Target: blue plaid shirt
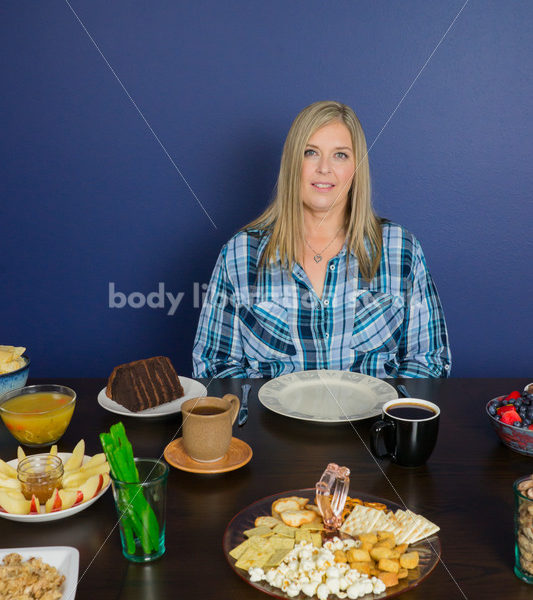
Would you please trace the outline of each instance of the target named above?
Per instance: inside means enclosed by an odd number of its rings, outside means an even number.
[[[347,245],[329,261],[322,298],[317,296],[303,268],[297,262],[290,273],[278,262],[258,271],[259,260],[268,240],[268,233],[254,230],[237,233],[222,249],[212,275],[205,302],[202,309],[193,350],[193,376],[198,377],[274,377],[296,371],[316,369],[350,370],[381,378],[396,377],[448,377],[451,359],[444,316],[435,285],[427,268],[421,246],[414,236],[398,225],[387,222],[383,223],[383,252],[378,272],[369,283],[359,274],[357,258],[352,254],[346,261]]]

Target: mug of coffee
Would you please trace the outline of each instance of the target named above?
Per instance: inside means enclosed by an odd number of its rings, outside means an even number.
[[[422,399],[405,398],[388,401],[384,404],[382,418],[371,425],[370,442],[372,452],[377,458],[390,457],[392,461],[400,465],[409,467],[420,466],[428,460],[435,446],[438,433],[440,410],[436,404]]]
[[[183,419],[183,443],[186,453],[194,460],[200,462],[213,462],[219,460],[228,452],[232,436],[232,426],[237,416],[240,405],[239,398],[232,394],[226,394],[223,398],[211,397],[194,398],[186,401],[181,407]]]

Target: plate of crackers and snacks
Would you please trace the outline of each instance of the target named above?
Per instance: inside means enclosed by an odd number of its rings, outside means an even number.
[[[0,459],[0,518],[22,522],[40,522],[57,520],[72,516],[86,509],[99,499],[110,486],[109,465],[103,452],[90,457],[85,455],[85,442],[81,439],[71,453],[57,452],[57,446],[52,446],[50,454],[26,455],[20,446],[17,458],[6,462]],[[19,464],[33,458],[38,459],[43,468],[43,472],[38,470],[31,472],[29,478],[19,477]],[[46,461],[48,457],[61,461],[61,469],[55,480],[51,478],[52,461]]]
[[[110,412],[124,416],[143,418],[159,418],[180,413],[182,403],[189,399],[206,396],[208,391],[205,386],[198,381],[182,376],[178,376],[169,358],[162,356],[151,357],[120,365],[114,368],[108,380],[106,388],[102,389],[98,395],[98,402],[102,408]]]
[[[346,501],[342,515],[343,522],[338,531],[327,534],[318,508],[315,504],[315,487],[278,493],[255,502],[238,513],[227,526],[223,540],[223,550],[232,569],[250,585],[274,597],[305,599],[361,598],[374,599],[390,598],[415,587],[429,575],[440,559],[441,545],[437,534],[438,526],[393,502],[358,492],[351,492]]]
[[[1,598],[26,598],[36,600],[43,598],[47,600],[73,600],[77,587],[79,564],[79,553],[76,548],[65,546],[0,549],[0,579],[2,583]]]

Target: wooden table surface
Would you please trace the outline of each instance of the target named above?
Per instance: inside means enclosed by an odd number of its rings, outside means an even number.
[[[445,380],[404,380],[413,396],[431,400],[441,407],[440,431],[436,449],[426,466],[411,469],[399,467],[385,460],[375,461],[366,449],[370,420],[350,424],[328,425],[293,420],[268,411],[258,401],[257,392],[264,380],[251,380],[249,421],[243,428],[234,427],[234,435],[249,443],[254,453],[250,463],[237,471],[215,475],[196,475],[171,468],[168,483],[166,554],[150,565],[135,565],[122,556],[112,495],[110,491],[89,508],[73,517],[48,523],[31,524],[0,520],[1,544],[2,548],[53,545],[75,546],[81,554],[77,600],[156,600],[170,598],[259,600],[268,597],[241,580],[228,565],[222,551],[222,538],[226,525],[236,513],[254,501],[278,492],[314,486],[329,461],[351,468],[351,490],[372,494],[405,505],[441,526],[442,561],[418,587],[401,595],[402,600],[438,599],[531,599],[533,588],[520,581],[513,573],[513,480],[533,472],[533,459],[514,452],[502,445],[488,423],[483,407],[488,399],[523,387],[529,381],[520,379],[451,379]],[[106,381],[95,379],[46,380],[67,385],[78,391],[78,401],[72,422],[59,444],[59,451],[70,451],[81,437],[85,439],[88,455],[102,451],[97,436],[120,418],[102,409],[95,400]],[[159,457],[168,443],[180,434],[181,416],[154,421],[131,418],[122,419],[137,456]],[[208,395],[239,394],[243,380],[214,380],[209,387]],[[2,425],[0,429],[0,457],[7,461],[16,456],[17,443]]]

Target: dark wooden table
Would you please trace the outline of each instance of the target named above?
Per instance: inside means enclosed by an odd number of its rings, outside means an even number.
[[[243,582],[227,564],[222,551],[222,538],[226,525],[236,513],[254,501],[277,492],[313,486],[329,461],[351,468],[351,490],[365,492],[401,504],[398,494],[410,509],[421,513],[441,526],[442,560],[421,586],[403,594],[401,599],[531,599],[533,589],[513,575],[513,504],[512,483],[517,477],[533,472],[533,459],[511,451],[502,445],[485,418],[484,405],[489,398],[523,388],[528,381],[520,379],[405,380],[412,395],[430,400],[442,407],[438,444],[427,466],[411,469],[398,467],[385,460],[376,462],[366,450],[370,421],[334,426],[297,421],[271,413],[260,404],[256,393],[263,381],[251,381],[249,422],[242,428],[234,428],[234,435],[246,441],[255,451],[250,464],[236,471],[217,475],[196,475],[171,468],[168,489],[166,555],[149,565],[134,565],[122,557],[112,495],[110,491],[88,509],[72,517],[48,523],[30,524],[0,520],[1,546],[5,548],[50,545],[71,545],[80,550],[80,577],[77,600],[156,600],[169,598],[261,600],[267,596]],[[98,434],[120,419],[98,406],[96,396],[105,384],[104,380],[66,379],[60,382],[75,389],[79,398],[73,419],[58,448],[70,452],[80,438],[85,438],[88,455],[101,451]],[[127,418],[123,420],[137,456],[159,457],[170,440],[180,433],[181,416],[158,421]],[[240,394],[241,380],[217,380],[210,383],[208,395]],[[15,456],[17,444],[2,425],[0,432],[0,456],[7,461]]]

